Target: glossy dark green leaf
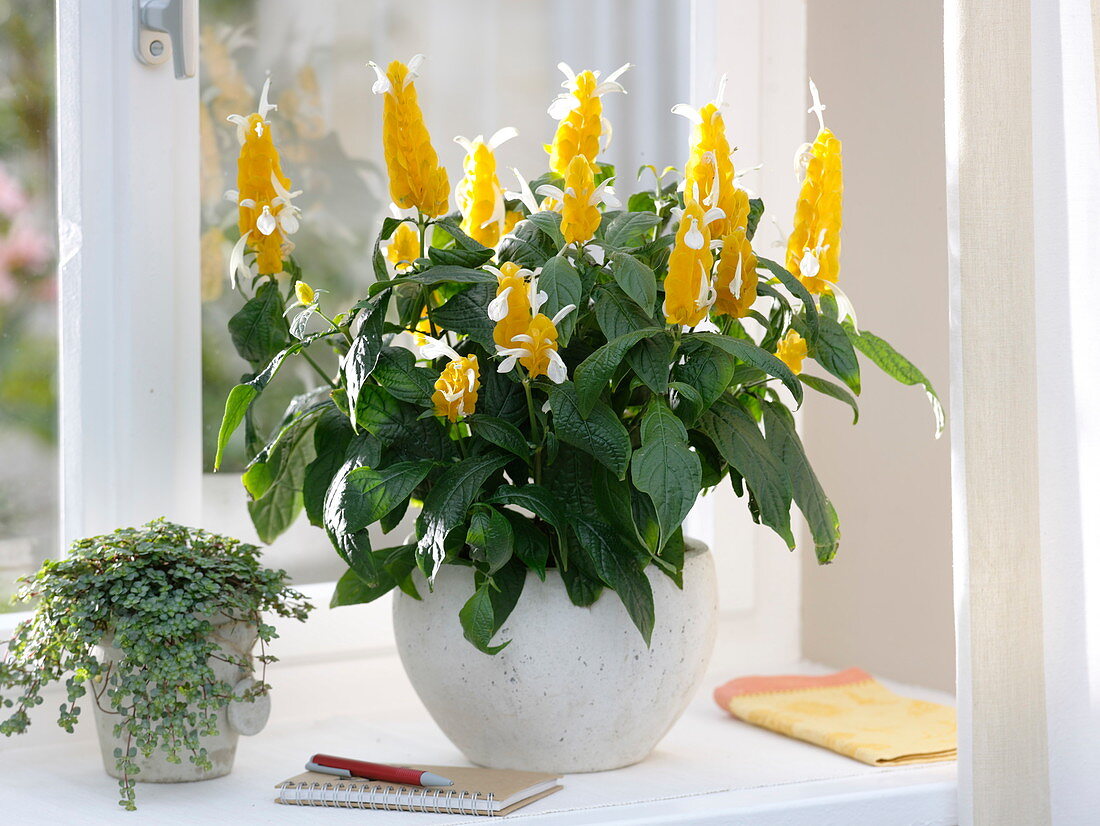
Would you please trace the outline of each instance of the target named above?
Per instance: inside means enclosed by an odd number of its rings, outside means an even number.
[[[682,523],[698,497],[701,486],[701,468],[698,456],[689,449],[687,430],[661,397],[654,397],[647,406],[643,416],[641,428],[641,447],[635,452],[631,461],[631,477],[635,487],[649,495],[655,509],[661,533],[660,547],[664,546],[668,539]]]
[[[465,419],[474,434],[526,461],[530,461],[530,448],[523,434],[514,424],[494,416],[476,414]]]
[[[785,467],[792,482],[794,500],[805,517],[814,540],[817,560],[822,564],[832,561],[836,554],[840,538],[839,520],[835,508],[825,494],[807,457],[802,443],[797,433],[793,416],[783,404],[768,402],[764,404],[763,413],[768,442]]]
[[[540,579],[545,580],[546,574],[546,567],[550,552],[550,543],[548,537],[533,524],[530,519],[515,511],[505,510],[504,515],[508,520],[513,530],[514,544],[514,555],[528,568],[533,569]]]
[[[700,420],[699,427],[714,444],[722,456],[746,481],[759,508],[760,520],[783,538],[789,548],[794,549],[795,543],[790,526],[790,506],[793,494],[790,478],[784,465],[766,441],[756,421],[742,408],[731,400],[724,398],[717,401]]]
[[[436,481],[425,499],[422,511],[417,520],[418,547],[417,554],[418,564],[429,580],[433,579],[444,558],[444,542],[451,531],[465,521],[466,514],[481,488],[490,477],[507,463],[508,457],[504,455],[491,455],[465,459],[449,467]]]
[[[266,281],[260,285],[255,294],[228,320],[228,329],[237,352],[256,369],[266,364],[284,347],[289,343],[289,328],[284,314],[284,300],[277,284],[273,281]]]
[[[490,592],[492,585],[486,581],[477,587],[474,593],[459,611],[459,619],[466,639],[474,645],[481,652],[492,655],[497,653],[508,645],[510,641],[494,646],[490,644],[495,631],[495,616]]]
[[[303,503],[306,514],[311,524],[322,528],[325,495],[335,475],[345,460],[345,454],[354,434],[347,417],[334,407],[321,414],[313,432],[315,459],[307,466],[303,482]]]
[[[474,285],[455,294],[440,307],[432,310],[433,319],[441,328],[468,336],[491,354],[495,352],[493,334],[495,324],[487,315],[488,305],[495,296],[495,285],[487,283]]]
[[[362,333],[356,337],[342,361],[341,368],[344,377],[349,406],[352,411],[357,411],[360,394],[376,365],[383,343],[380,335],[376,336]]]
[[[533,224],[549,238],[558,250],[565,246],[565,241],[560,228],[562,217],[561,213],[552,211],[539,211],[528,216],[527,220]]]
[[[807,337],[811,339],[817,334],[818,322],[818,313],[812,297],[800,280],[776,262],[758,255],[757,260],[758,267],[763,267],[773,274],[787,289],[790,293],[802,302],[804,317],[811,335]]]
[[[560,311],[570,304],[579,309],[582,296],[582,285],[580,277],[568,258],[554,257],[546,262],[538,279],[538,289],[547,294],[547,300],[541,311],[551,319]],[[568,345],[579,311],[575,309],[557,324],[559,346],[564,347]]]
[[[528,510],[559,531],[565,531],[566,520],[561,503],[549,489],[537,484],[528,484],[520,486],[503,486],[496,491],[489,501],[496,503],[514,505]]]
[[[486,572],[491,575],[497,572],[512,558],[514,547],[514,538],[511,526],[507,518],[499,510],[487,505],[478,505],[472,513],[465,540],[475,563],[484,564]]]
[[[558,438],[587,452],[615,473],[619,479],[625,478],[631,450],[629,435],[616,414],[603,402],[595,401],[586,417],[582,412],[575,389],[571,381],[551,388],[549,399],[553,420],[554,431]]]
[[[614,372],[624,360],[627,352],[642,339],[663,333],[662,328],[646,328],[628,332],[613,339],[595,351],[576,368],[575,375],[576,393],[582,414],[587,415],[608,385]]]
[[[723,350],[749,365],[753,366],[778,379],[790,390],[797,403],[801,404],[803,397],[803,389],[793,372],[776,356],[763,350],[751,342],[715,333],[704,332],[690,334],[690,340],[700,341],[716,349]]]
[[[816,360],[824,369],[844,382],[857,396],[860,392],[861,386],[859,364],[851,341],[841,325],[830,316],[823,314],[819,316],[819,325],[816,337],[808,341],[810,357]]]
[[[673,346],[673,337],[666,331],[662,331],[660,334],[643,339],[627,352],[626,361],[637,376],[650,390],[657,394],[667,393],[670,379],[670,365],[672,361]]]
[[[662,326],[646,313],[617,286],[608,284],[600,286],[595,295],[595,312],[599,326],[609,341],[623,335],[637,330]]]
[[[603,582],[615,591],[648,646],[651,640],[655,617],[652,588],[647,576],[635,562],[633,557],[618,546],[615,534],[608,526],[579,519],[571,523],[580,544]]]
[[[617,252],[612,254],[609,267],[616,282],[626,295],[632,299],[648,315],[653,313],[657,295],[656,277],[653,270],[634,257],[624,252]]]
[[[219,430],[214,466],[215,470],[219,469],[224,449],[232,435],[243,420],[246,412],[254,399],[259,395],[259,391],[252,384],[239,384],[232,388],[227,397],[222,421]]]
[[[617,213],[607,225],[603,232],[602,242],[605,247],[617,249],[629,249],[639,246],[649,239],[651,230],[660,223],[661,217],[651,212],[628,212]]]
[[[859,413],[857,401],[848,390],[841,386],[822,378],[804,374],[799,374],[799,380],[808,387],[842,402],[850,406],[853,412],[853,424],[858,423]]]
[[[494,253],[492,249],[486,248],[475,250],[457,248],[447,249],[438,249],[433,247],[428,250],[428,256],[430,260],[439,265],[455,266],[465,268],[477,268],[493,259]]]
[[[425,407],[430,406],[435,381],[439,376],[433,369],[417,366],[415,356],[406,348],[389,346],[381,349],[372,375],[391,395],[399,400]]]
[[[345,476],[340,494],[339,507],[344,511],[345,532],[356,532],[379,520],[407,499],[431,469],[431,463],[421,462],[401,462],[376,469],[369,467],[355,468]]]

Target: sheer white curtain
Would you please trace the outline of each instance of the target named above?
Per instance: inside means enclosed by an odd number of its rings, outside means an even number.
[[[1100,806],[1100,567],[1100,392],[1096,367],[1100,333],[1095,316],[1100,297],[1095,248],[1100,221],[1100,134],[1097,127],[1096,1],[1083,0],[947,0],[946,9],[947,146],[952,288],[955,528],[960,720],[960,816],[963,823],[998,824],[1095,823]]]

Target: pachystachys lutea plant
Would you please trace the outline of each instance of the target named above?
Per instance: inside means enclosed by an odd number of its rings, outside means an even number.
[[[348,569],[336,588],[334,605],[370,601],[396,587],[415,595],[414,570],[432,580],[444,563],[474,567],[474,591],[458,617],[471,644],[491,654],[507,643],[493,639],[520,596],[528,573],[557,568],[573,603],[589,606],[606,588],[616,592],[647,641],[653,628],[653,598],[645,569],[652,564],[680,584],[684,557],[683,521],[699,494],[728,480],[754,516],[795,548],[791,505],[803,512],[818,562],[832,561],[840,541],[839,520],[805,456],[792,416],[807,387],[857,409],[861,354],[897,380],[926,389],[942,429],[940,406],[925,376],[881,338],[858,326],[850,303],[837,286],[842,184],[839,141],[823,124],[815,142],[798,154],[803,181],[784,267],[753,244],[764,204],[740,185],[722,111],[722,93],[701,108],[676,107],[693,125],[681,176],[649,167],[655,183],[621,202],[612,185],[615,171],[598,156],[611,130],[602,111],[602,95],[622,91],[618,77],[566,68],[566,91],[553,105],[549,171],[533,181],[516,172],[517,191],[502,191],[497,156],[514,129],[461,142],[463,173],[452,212],[446,174],[423,123],[413,81],[420,58],[377,70],[375,91],[383,95],[383,142],[394,206],[382,226],[372,259],[374,282],[362,285],[363,298],[337,314],[326,314],[322,292],[306,286],[286,244],[280,246],[285,273],[271,272],[252,223],[243,220],[239,287],[248,299],[230,327],[253,372],[228,395],[218,448],[247,420],[252,460],[244,475],[254,522],[266,542],[285,530],[300,513],[325,530]],[[296,398],[264,444],[251,406],[288,360],[298,355],[318,376],[317,387]],[[375,544],[408,516],[416,531],[407,541]],[[278,318],[287,303],[296,317],[285,327],[244,324],[254,318]],[[279,171],[271,203],[290,188]],[[320,365],[326,350],[336,353],[337,367]]]

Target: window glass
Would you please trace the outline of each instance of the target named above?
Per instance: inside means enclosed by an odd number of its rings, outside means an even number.
[[[16,578],[37,568],[45,556],[55,556],[58,539],[57,378],[57,290],[55,244],[53,121],[54,89],[54,4],[33,0],[0,0],[0,457],[0,612],[12,609]]]

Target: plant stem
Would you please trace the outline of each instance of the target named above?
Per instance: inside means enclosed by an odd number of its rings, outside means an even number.
[[[344,329],[340,327],[330,318],[326,315],[317,306],[316,311],[318,315],[330,324],[334,331],[343,335],[350,345],[352,343],[352,339],[349,333]]]
[[[522,382],[524,389],[528,409],[532,440],[538,444],[534,452],[534,480],[535,484],[541,484],[541,462],[542,440],[540,436],[536,441],[537,419],[529,378],[524,378]]]
[[[334,389],[338,386],[327,376],[327,375],[316,361],[308,353],[305,349],[301,349],[300,353],[326,383]]]

